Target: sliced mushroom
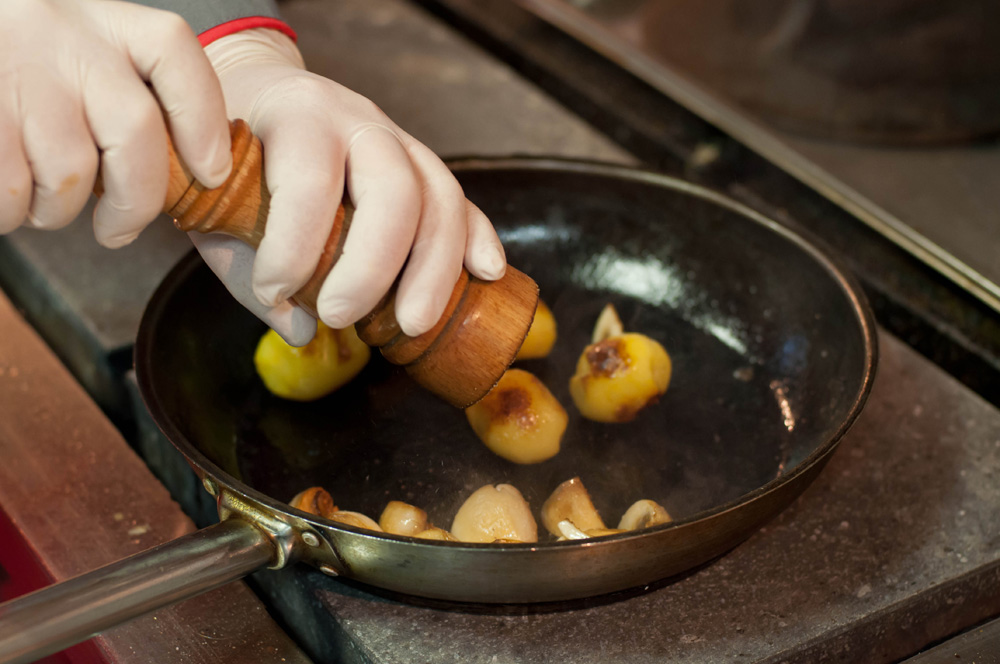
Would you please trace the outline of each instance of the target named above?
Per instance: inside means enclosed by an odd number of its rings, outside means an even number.
[[[560,484],[544,503],[541,509],[542,523],[549,532],[557,537],[564,534],[558,526],[561,521],[568,520],[580,531],[605,528],[605,524],[594,506],[590,496],[579,477],[575,477]]]
[[[392,500],[386,505],[379,519],[379,524],[385,532],[399,535],[414,536],[428,529],[427,515],[425,511],[417,507],[401,501]]]
[[[516,488],[507,484],[501,484],[496,486],[488,485],[482,487],[469,496],[457,512],[452,524],[451,532],[458,540],[468,542],[492,542],[499,539],[532,542],[537,541],[537,526],[528,504]]]
[[[672,518],[664,507],[652,500],[644,499],[636,502],[630,506],[621,519],[618,528],[624,530],[637,530],[671,522]]]

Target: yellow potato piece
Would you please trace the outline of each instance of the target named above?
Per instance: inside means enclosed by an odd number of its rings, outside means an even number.
[[[515,358],[519,360],[544,358],[550,353],[556,341],[557,334],[556,321],[550,309],[543,301],[539,300],[533,320],[526,337]]]
[[[581,414],[588,419],[603,422],[626,422],[634,419],[640,410],[657,400],[667,390],[671,375],[671,360],[665,349],[655,340],[639,333],[625,333],[588,346],[580,356],[575,374],[570,380],[570,393]]]
[[[268,390],[277,396],[292,400],[309,401],[321,398],[347,383],[364,368],[370,357],[371,349],[359,339],[353,327],[337,330],[318,322],[316,337],[308,344],[300,348],[288,345],[277,333],[271,330],[264,334],[257,347],[254,357],[254,363],[258,373]]]
[[[492,452],[514,463],[527,464],[539,463],[557,455],[568,421],[568,416],[565,410],[540,380],[529,372],[518,369],[510,369],[501,378],[496,387],[480,401],[466,409],[466,416],[475,433]]]

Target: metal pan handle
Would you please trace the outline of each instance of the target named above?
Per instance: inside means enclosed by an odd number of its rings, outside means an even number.
[[[30,662],[89,638],[108,628],[228,583],[270,564],[276,557],[276,547],[265,533],[247,521],[234,518],[184,536],[93,571],[45,588],[0,605],[0,664]]]

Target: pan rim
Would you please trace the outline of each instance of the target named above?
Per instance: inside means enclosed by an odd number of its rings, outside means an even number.
[[[790,228],[714,190],[668,174],[644,168],[585,159],[527,156],[486,157],[470,156],[445,160],[449,168],[458,173],[481,171],[515,170],[568,173],[615,178],[648,184],[704,200],[733,212],[763,226],[794,244],[825,269],[847,299],[861,332],[864,345],[864,369],[860,384],[846,416],[835,431],[792,469],[727,502],[661,525],[642,530],[583,540],[496,544],[427,540],[364,529],[339,523],[296,509],[253,488],[224,471],[202,453],[173,422],[159,405],[154,382],[149,377],[149,354],[142,349],[151,348],[160,313],[174,290],[183,282],[178,275],[197,269],[203,262],[193,249],[173,267],[154,292],[141,319],[133,352],[133,359],[141,399],[157,426],[172,444],[197,468],[213,479],[279,514],[286,514],[319,527],[374,539],[438,547],[495,552],[602,546],[678,528],[719,515],[756,501],[809,471],[833,452],[860,415],[872,390],[878,362],[878,341],[875,320],[861,286],[835,253],[807,230]]]

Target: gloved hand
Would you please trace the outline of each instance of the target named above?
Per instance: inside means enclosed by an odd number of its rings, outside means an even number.
[[[94,229],[97,240],[108,248],[128,245],[161,210],[166,193],[168,162],[162,104],[179,154],[200,182],[212,188],[224,182],[231,168],[230,140],[220,85],[194,34],[178,15],[121,2],[101,0],[3,0],[0,4],[0,233],[10,232],[24,223],[39,229],[60,229],[79,215],[93,188],[100,158],[105,193],[94,211]]]
[[[490,280],[502,277],[506,266],[502,247],[487,217],[467,200],[451,172],[430,150],[397,127],[373,103],[334,82],[304,70],[300,54],[291,39],[272,29],[253,29],[215,40],[205,50],[219,77],[230,118],[244,118],[262,142],[265,156],[265,176],[271,199],[266,232],[250,269],[250,253],[240,241],[191,233],[197,246],[237,298],[253,311],[253,293],[280,321],[271,325],[293,344],[305,344],[314,332],[314,323],[286,302],[313,274],[346,186],[356,210],[343,253],[321,289],[317,305],[319,317],[331,327],[342,328],[366,315],[389,289],[406,262],[397,292],[395,312],[403,332],[413,336],[428,330],[439,320],[464,263],[473,275]]]

